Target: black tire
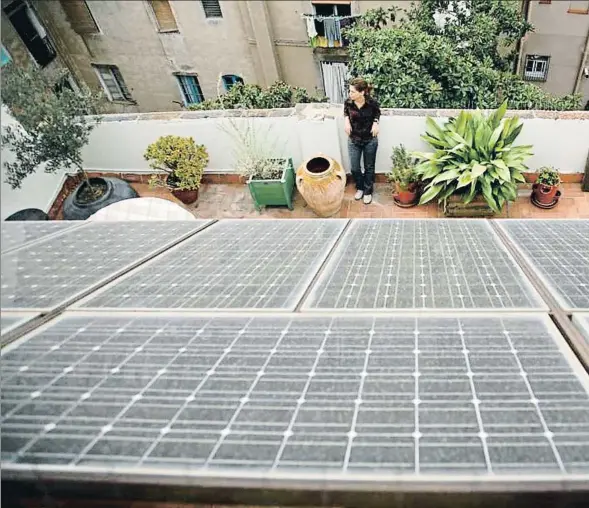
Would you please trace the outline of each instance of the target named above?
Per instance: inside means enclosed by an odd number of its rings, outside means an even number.
[[[97,183],[101,182],[106,183],[107,189],[105,193],[99,198],[89,203],[81,203],[76,199],[82,183],[65,199],[63,207],[63,216],[65,220],[85,220],[95,213],[99,210],[111,204],[124,200],[138,197],[137,193],[128,182],[117,178],[106,177],[104,178],[90,178],[91,183]]]
[[[7,221],[45,221],[49,220],[48,214],[39,209],[33,208],[28,208],[16,212],[5,219]]]

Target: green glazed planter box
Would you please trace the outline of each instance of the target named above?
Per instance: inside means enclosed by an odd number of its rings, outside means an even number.
[[[281,180],[262,180],[250,178],[247,182],[256,210],[260,211],[262,207],[269,206],[288,206],[289,210],[293,210],[293,196],[295,184],[295,176],[293,162],[289,157],[285,166]]]

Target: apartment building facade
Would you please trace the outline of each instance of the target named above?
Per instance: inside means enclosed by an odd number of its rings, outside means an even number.
[[[583,97],[583,106],[589,99],[589,0],[527,0],[522,3],[522,10],[535,28],[534,32],[527,34],[521,44],[520,57],[517,69],[524,79],[534,83],[549,92],[560,95],[575,93],[580,93]]]
[[[2,0],[2,65],[11,60],[21,63],[32,61],[51,72],[62,67],[69,69],[70,77],[65,84],[75,89],[76,83],[87,83],[91,88],[105,90],[111,112],[137,112],[174,110],[215,97],[240,81],[267,86],[279,78],[293,85],[324,92],[333,102],[340,102],[345,94],[347,49],[340,29],[371,8],[408,5],[406,1],[332,0],[254,0],[232,1],[204,0]],[[554,93],[571,93],[578,77],[580,64],[586,56],[586,43],[589,30],[589,16],[581,13],[586,2],[533,0],[522,5],[537,30],[522,42],[518,72]],[[588,79],[581,76],[578,89],[589,99]]]

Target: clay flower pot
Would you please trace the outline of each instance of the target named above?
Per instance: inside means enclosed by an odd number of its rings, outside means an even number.
[[[395,192],[392,194],[396,205],[403,207],[411,207],[416,205],[418,201],[418,186],[414,183],[410,184],[406,189],[402,189],[398,183],[395,186]]]
[[[533,197],[535,201],[541,204],[548,205],[554,203],[558,190],[558,186],[553,186],[542,184],[533,184]]]
[[[183,204],[188,205],[195,203],[198,199],[199,193],[198,189],[194,190],[188,190],[170,189],[173,196],[180,200]]]

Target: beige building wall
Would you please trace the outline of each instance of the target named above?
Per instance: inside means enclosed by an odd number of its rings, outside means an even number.
[[[553,1],[549,4],[542,4],[535,0],[530,4],[529,19],[535,28],[535,32],[528,34],[522,45],[522,60],[521,64],[522,74],[525,68],[526,55],[534,55],[549,56],[550,60],[547,80],[543,82],[533,82],[547,91],[560,95],[573,93],[577,76],[589,34],[589,14],[578,14],[569,12],[572,3],[567,0],[561,0]],[[589,79],[582,77],[580,91],[584,96],[583,105],[589,98]],[[583,3],[577,1],[575,5]]]

